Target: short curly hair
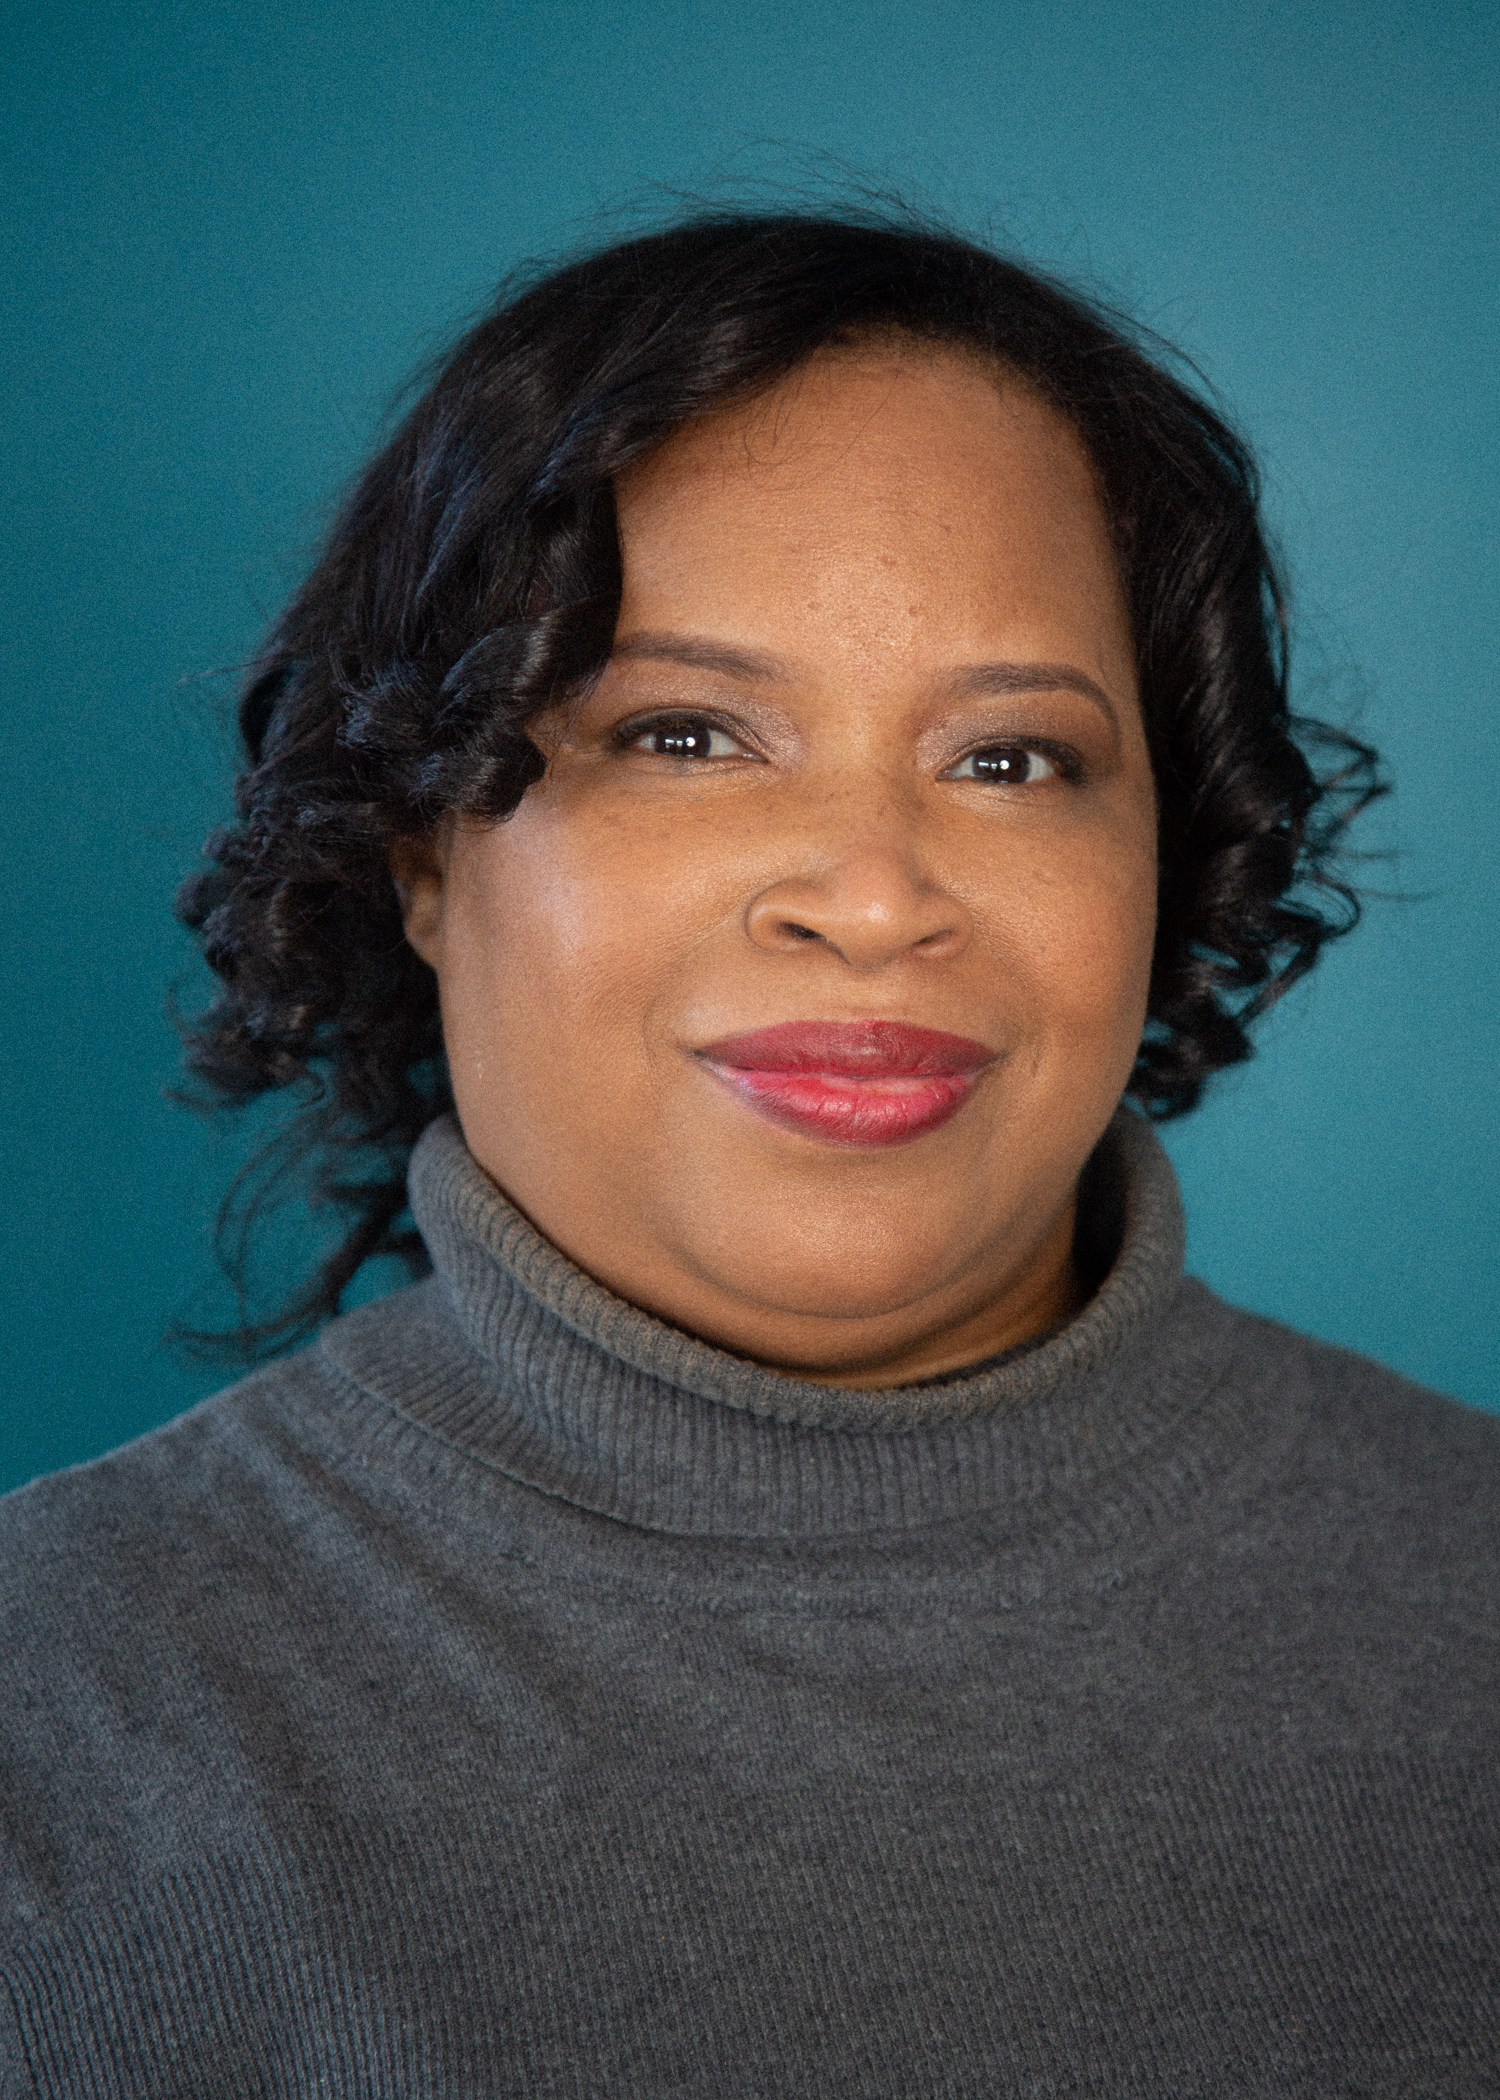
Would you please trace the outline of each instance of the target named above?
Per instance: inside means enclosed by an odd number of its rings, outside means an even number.
[[[612,479],[690,418],[773,384],[825,344],[880,332],[969,348],[1023,377],[1074,424],[1094,461],[1125,585],[1159,805],[1160,910],[1147,1022],[1129,1091],[1158,1118],[1190,1110],[1211,1074],[1250,1055],[1247,1028],[1359,915],[1355,895],[1330,864],[1342,826],[1382,788],[1369,747],[1288,710],[1286,594],[1259,519],[1256,468],[1242,440],[1183,377],[1168,346],[1072,289],[939,228],[876,216],[721,212],[604,248],[515,290],[463,338],[347,499],[318,561],[250,670],[239,711],[248,761],[235,790],[236,821],[214,834],[178,902],[223,990],[188,1032],[188,1064],[221,1103],[290,1087],[304,1098],[280,1145],[275,1179],[294,1164],[344,1217],[343,1241],[276,1316],[236,1331],[248,1354],[301,1336],[338,1307],[349,1281],[370,1256],[396,1254],[421,1273],[422,1244],[403,1219],[407,1154],[426,1122],[450,1104],[434,977],[405,942],[387,848],[457,810],[502,820],[542,771],[527,721],[598,673],[610,648],[621,586]],[[242,1276],[250,1176],[221,1216],[221,1255]],[[1321,778],[1309,758],[1337,754]]]

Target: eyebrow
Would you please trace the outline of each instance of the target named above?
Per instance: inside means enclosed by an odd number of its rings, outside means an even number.
[[[1063,689],[1072,691],[1091,701],[1100,709],[1112,726],[1118,728],[1117,710],[1108,694],[1096,681],[1074,666],[1059,663],[1002,661],[966,667],[952,675],[951,686],[959,694],[977,696],[1034,692]]]
[[[666,661],[764,683],[788,683],[792,678],[791,666],[783,659],[769,652],[741,649],[702,638],[645,631],[637,633],[616,644],[612,652],[613,659]]]
[[[770,652],[732,647],[706,638],[644,631],[626,638],[612,651],[616,659],[665,661],[759,683],[791,683],[794,673],[788,661]],[[1046,662],[999,661],[962,667],[951,674],[947,682],[955,697],[976,697],[1070,689],[1094,703],[1114,727],[1119,728],[1115,705],[1102,687],[1074,665]]]

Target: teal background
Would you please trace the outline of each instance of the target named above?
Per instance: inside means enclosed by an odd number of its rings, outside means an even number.
[[[480,304],[508,266],[668,208],[667,189],[743,194],[758,182],[837,180],[835,161],[902,188],[1125,301],[1192,352],[1261,449],[1300,604],[1303,701],[1361,723],[1387,752],[1400,792],[1367,826],[1371,883],[1399,890],[1265,1032],[1263,1056],[1170,1138],[1189,1196],[1194,1264],[1226,1293],[1483,1405],[1500,1406],[1497,1029],[1496,348],[1500,31],[1489,7],[1070,0],[1033,4],[552,0],[545,6],[304,0],[49,5],[13,13],[4,123],[12,332],[6,354],[4,717],[4,1297],[0,1485],[93,1454],[172,1414],[225,1375],[173,1362],[157,1339],[173,1316],[222,1316],[207,1239],[214,1202],[249,1133],[211,1133],[161,1097],[176,1064],[164,1008],[174,980],[190,1005],[204,987],[169,900],[227,795],[230,683],[205,675],[242,657],[300,567],[337,488],[364,455],[400,380]]]

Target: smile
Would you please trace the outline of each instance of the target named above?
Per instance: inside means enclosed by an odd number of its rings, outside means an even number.
[[[897,1022],[873,1020],[860,1022],[789,1022],[710,1043],[695,1053],[715,1076],[762,1116],[825,1142],[862,1147],[890,1146],[917,1138],[947,1122],[965,1102],[981,1070],[994,1061],[996,1053],[973,1039]]]

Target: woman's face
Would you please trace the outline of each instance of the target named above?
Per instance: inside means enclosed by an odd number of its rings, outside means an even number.
[[[683,428],[617,489],[624,589],[613,659],[588,699],[532,725],[548,770],[505,823],[460,820],[396,857],[413,945],[436,968],[458,1116],[475,1157],[546,1236],[620,1295],[739,1354],[846,1385],[899,1383],[976,1360],[1062,1318],[1077,1301],[1069,1249],[1076,1178],[1127,1084],[1144,1023],[1155,913],[1155,806],[1127,617],[1091,465],[1071,428],[1024,385],[959,353],[874,346],[820,354],[770,395]]]

